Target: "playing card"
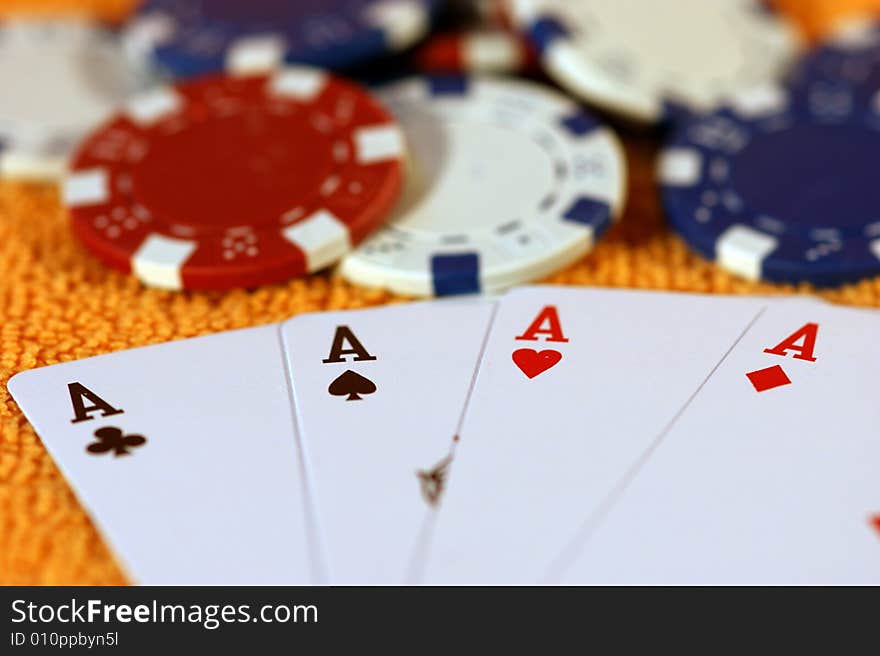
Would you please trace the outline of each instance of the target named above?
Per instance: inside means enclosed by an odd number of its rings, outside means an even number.
[[[645,292],[628,292],[546,286],[518,289],[500,301],[468,405],[433,537],[425,580],[440,583],[532,583],[544,580],[555,559],[573,543],[629,469],[634,466],[765,306],[766,300]]]
[[[417,554],[427,515],[440,497],[454,436],[494,308],[494,303],[473,301],[423,303],[360,311],[302,315],[287,322],[281,329],[290,365],[295,409],[311,483],[320,530],[328,557],[331,583],[399,583],[407,580]]]
[[[131,350],[28,371],[14,376],[7,386],[134,581],[146,584],[303,584],[315,579],[309,556],[309,520],[278,327],[266,326]]]
[[[880,583],[880,486],[876,470],[880,457],[880,407],[875,390],[880,364],[880,314],[798,299],[771,304],[713,374],[685,412],[671,426],[650,458],[621,492],[562,579],[571,582],[696,583]]]

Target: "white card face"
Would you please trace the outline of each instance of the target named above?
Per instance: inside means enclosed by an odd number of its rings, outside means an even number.
[[[434,583],[532,583],[545,581],[555,559],[578,537],[584,525],[627,472],[645,452],[763,308],[765,300],[549,287],[520,288],[500,301],[464,421],[435,528],[425,580]]]
[[[146,584],[301,584],[315,580],[309,559],[307,506],[278,326],[268,326],[142,348],[24,372],[12,378],[8,388],[135,582]]]
[[[563,578],[571,582],[817,584],[826,583],[880,583],[880,405],[877,394],[877,375],[880,370],[880,314],[841,308],[805,300],[789,300],[769,306],[663,438],[654,453],[607,514]]]
[[[454,437],[495,305],[487,302],[433,302],[360,311],[304,315],[288,321],[282,329],[290,364],[295,407],[327,557],[330,582],[343,584],[398,583],[406,581],[437,492]]]

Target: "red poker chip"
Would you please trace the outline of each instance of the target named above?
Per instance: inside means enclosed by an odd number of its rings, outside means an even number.
[[[524,74],[536,71],[538,67],[538,57],[532,46],[522,36],[501,28],[483,27],[473,29],[437,34],[431,37],[414,54],[414,65],[421,71],[427,73],[495,73]]]
[[[65,199],[76,235],[98,258],[111,267],[134,274],[147,285],[169,289],[222,289],[258,286],[304,275],[331,265],[383,222],[399,196],[402,183],[403,136],[392,115],[362,88],[316,69],[290,66],[255,76],[217,75],[154,90],[134,100],[86,139],[74,156],[65,186]]]

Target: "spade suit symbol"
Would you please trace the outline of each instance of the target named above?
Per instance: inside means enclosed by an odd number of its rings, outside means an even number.
[[[375,393],[377,389],[376,385],[369,379],[351,370],[346,370],[331,383],[328,388],[328,392],[334,396],[347,396],[346,401],[351,401],[362,400],[361,395],[369,395]]]

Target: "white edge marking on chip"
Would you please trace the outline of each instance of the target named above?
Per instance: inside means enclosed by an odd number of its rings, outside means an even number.
[[[870,244],[869,248],[872,254],[880,261],[880,239],[874,239]]]
[[[197,247],[196,242],[171,238],[160,235],[151,234],[142,244],[132,259],[132,269],[135,275],[146,284],[163,289],[176,290],[182,289],[181,268]]]
[[[63,202],[68,207],[77,207],[104,204],[109,200],[109,174],[105,168],[95,168],[73,172],[65,181],[63,191]]]
[[[282,233],[287,240],[301,249],[306,256],[309,273],[322,269],[336,262],[345,254],[351,250],[351,244],[347,227],[331,213],[325,210],[320,210],[282,231]]]
[[[731,103],[734,109],[743,117],[750,118],[777,113],[787,107],[787,94],[780,86],[769,84],[756,86],[748,90],[735,94],[731,99]]]
[[[355,131],[354,137],[358,163],[363,164],[371,164],[391,160],[401,159],[405,150],[403,132],[395,125],[381,125],[383,126],[364,127]]]
[[[391,84],[379,90],[379,96],[382,101],[390,105],[405,102],[420,102],[432,96],[431,89],[429,85],[428,78],[424,76],[416,76]]]
[[[876,28],[874,20],[863,15],[841,20],[834,26],[830,42],[843,49],[858,50],[875,46],[880,38],[880,33]]]
[[[514,70],[523,65],[521,51],[515,38],[504,32],[478,32],[465,36],[463,43],[464,57],[470,69],[478,71],[499,71]]]
[[[261,73],[275,69],[283,62],[286,46],[284,40],[280,36],[269,34],[251,36],[234,41],[227,52],[226,63],[226,70],[233,75],[243,76]]]
[[[135,19],[125,31],[124,36],[125,47],[128,52],[145,53],[168,42],[173,36],[175,32],[175,22],[170,16],[163,12],[152,12]]]
[[[507,5],[510,14],[519,25],[525,25],[533,22],[540,11],[538,5],[534,0],[508,0]]]
[[[306,67],[285,67],[270,79],[270,90],[274,95],[298,100],[303,102],[307,102],[320,95],[327,83],[327,76],[322,70]]]
[[[398,50],[406,47],[413,43],[428,31],[429,23],[429,18],[423,3],[411,0],[382,0],[368,8],[365,19],[368,24],[380,29],[385,33],[388,44],[394,49]]]
[[[658,169],[659,176],[663,184],[679,187],[692,187],[699,181],[702,165],[702,157],[697,150],[688,148],[673,148],[663,152],[660,159]]]
[[[750,280],[759,280],[761,272],[761,265],[764,259],[778,247],[778,240],[772,236],[755,230],[747,226],[737,224],[730,227],[721,234],[716,245],[717,259],[722,268],[742,276]]]
[[[142,126],[148,126],[159,121],[176,112],[180,109],[183,103],[181,97],[170,87],[162,87],[140,95],[131,100],[126,107],[126,115],[135,123]]]
[[[67,158],[61,155],[35,154],[20,152],[11,150],[0,152],[0,176],[7,177],[11,179],[41,181],[55,181],[64,178],[67,166]]]

